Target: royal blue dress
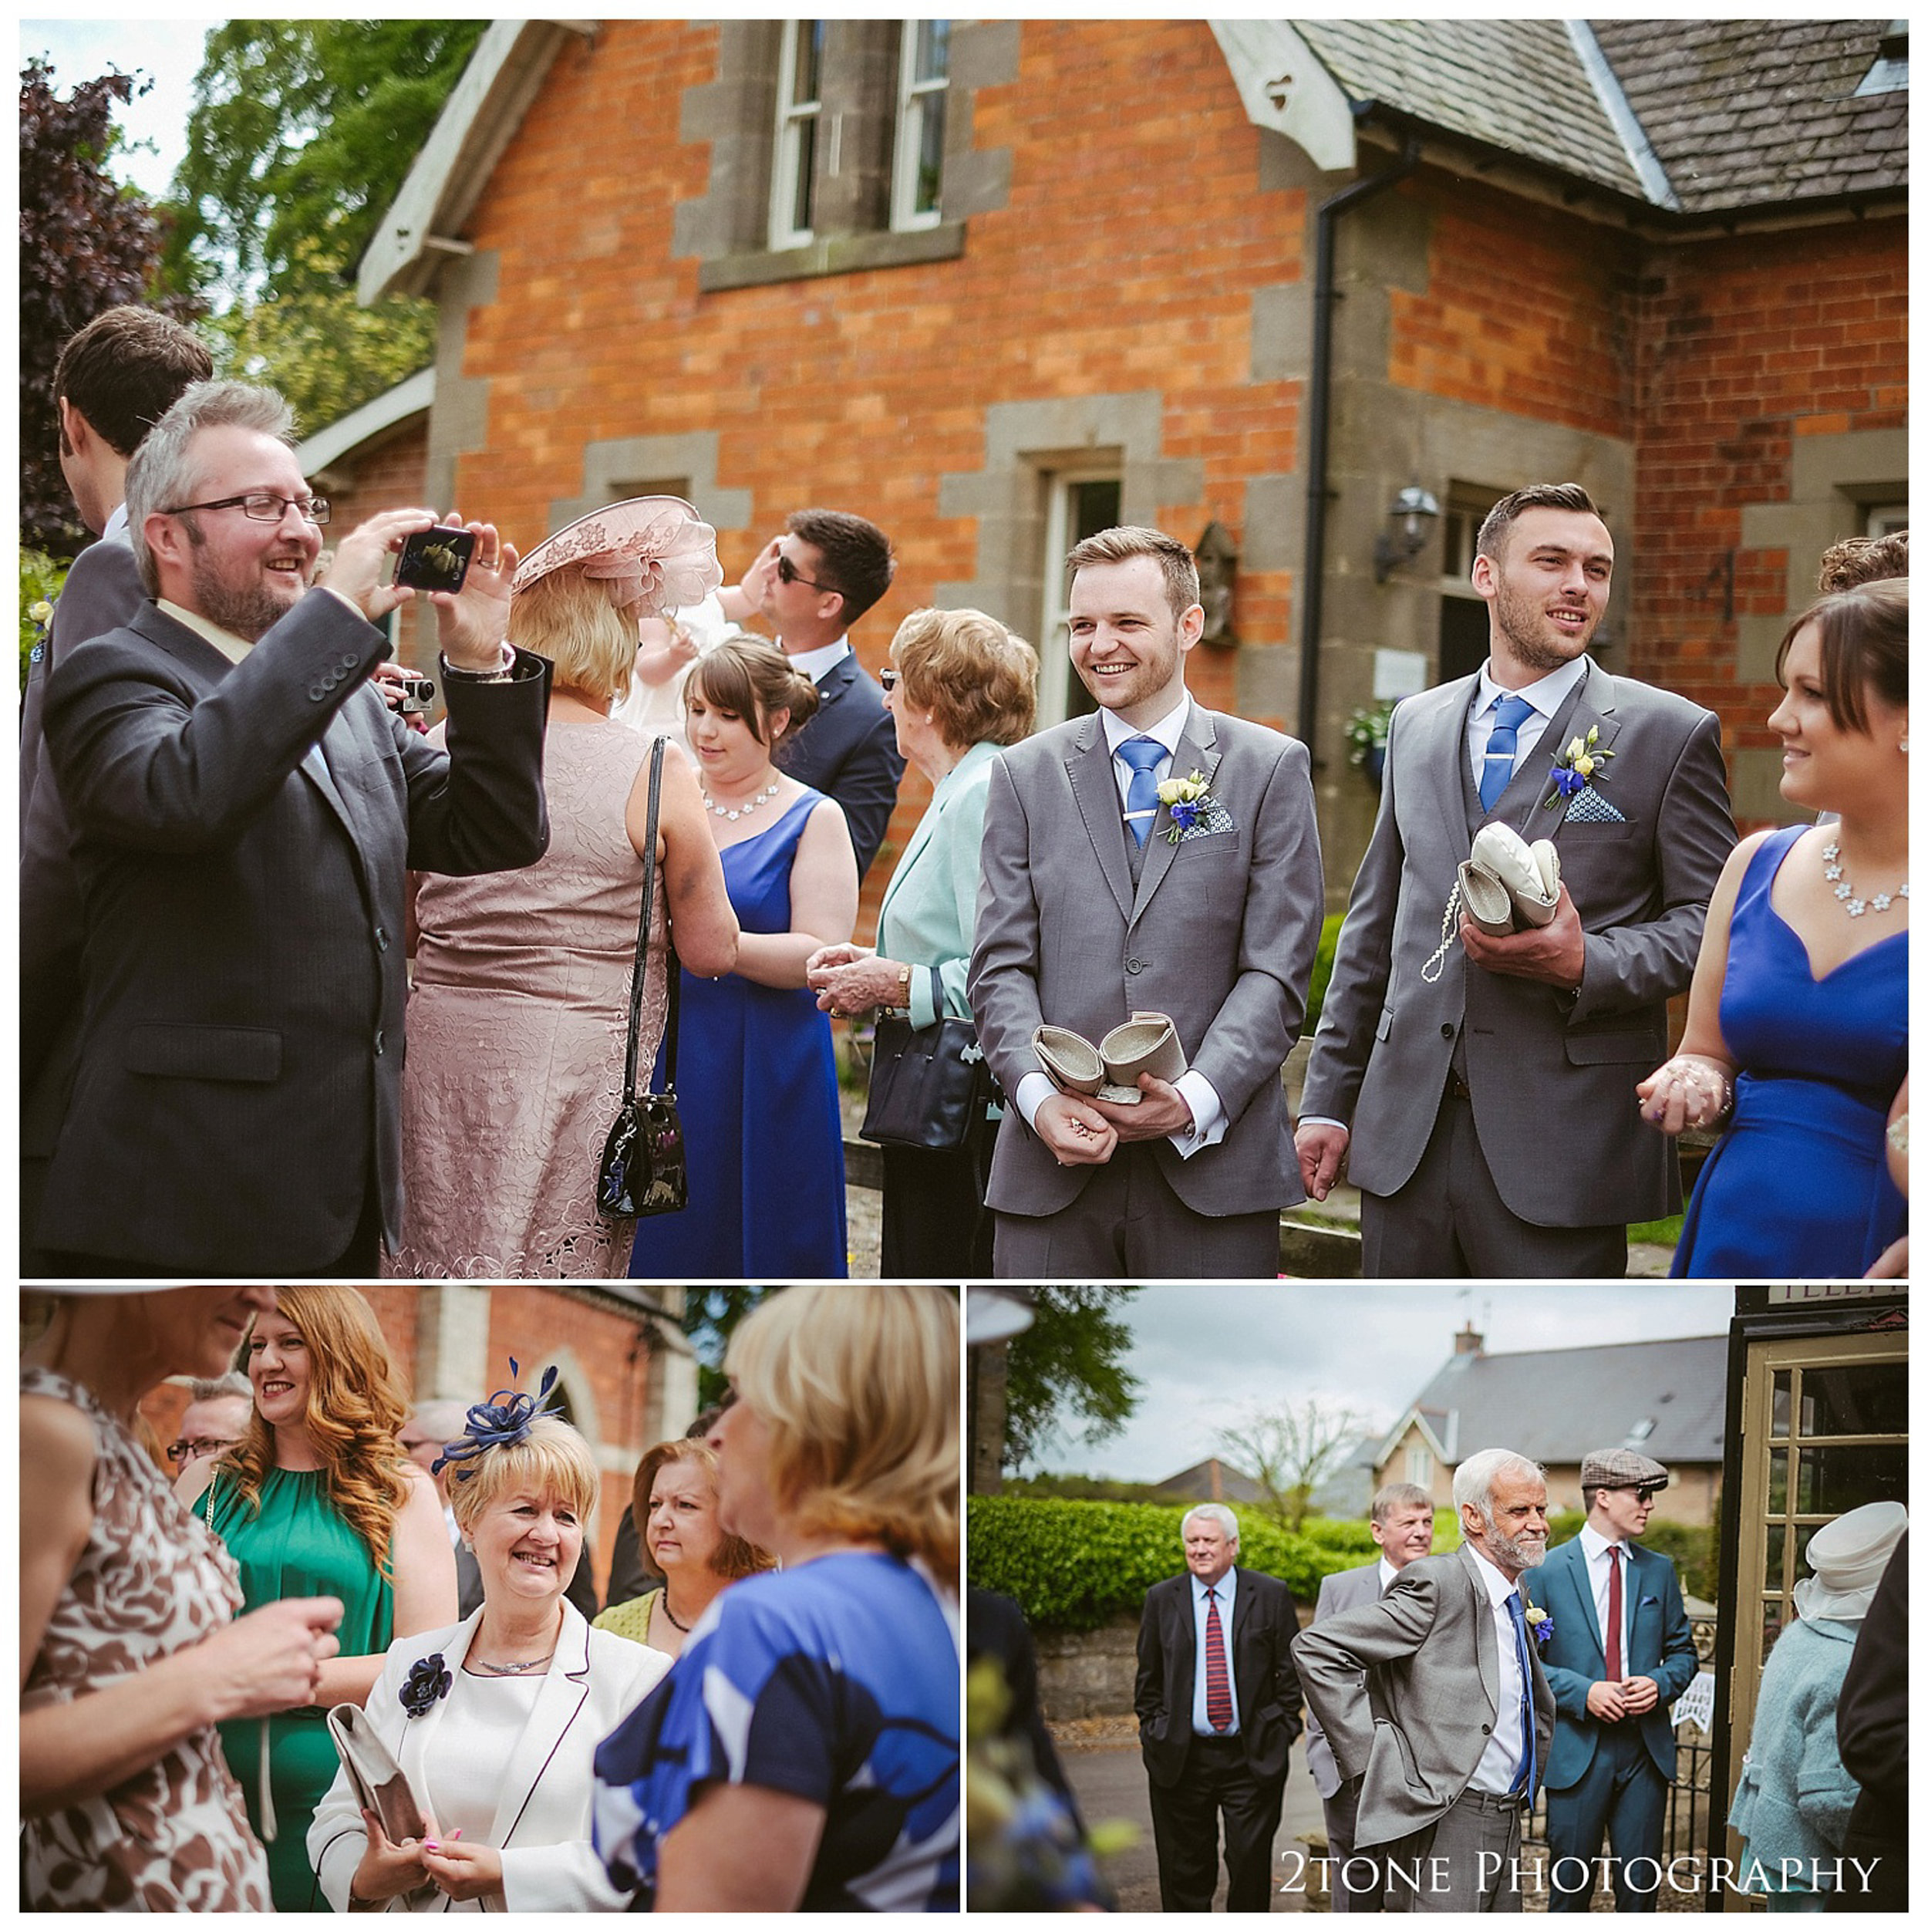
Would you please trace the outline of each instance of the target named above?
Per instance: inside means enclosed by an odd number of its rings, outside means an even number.
[[[1750,859],[1734,908],[1720,1012],[1722,1034],[1739,1067],[1731,1122],[1702,1168],[1671,1270],[1676,1276],[1858,1279],[1906,1229],[1906,1203],[1886,1172],[1886,1120],[1907,1068],[1908,948],[1906,929],[1891,934],[1815,980],[1804,942],[1772,907],[1770,892],[1781,862],[1805,828],[1791,827],[1769,836]]]
[[[960,1667],[954,1620],[923,1573],[894,1556],[852,1552],[827,1555],[732,1584],[697,1620],[675,1667],[601,1745],[595,1755],[594,1843],[618,1886],[639,1890],[638,1909],[649,1909],[656,1890],[658,1848],[711,1782],[748,1785],[797,1796],[824,1811],[824,1827],[798,1909],[805,1911],[955,1912],[959,1909],[960,1761],[958,1718]]]
[[[630,1265],[631,1278],[679,1280],[843,1278],[848,1272],[841,1125],[830,1021],[809,990],[767,987],[733,973],[713,981],[682,972],[678,1090],[686,1148],[689,1199],[683,1211],[639,1220]],[[824,794],[806,787],[801,798],[763,831],[720,851],[727,893],[744,933],[781,933],[790,929],[790,872],[807,818]]]

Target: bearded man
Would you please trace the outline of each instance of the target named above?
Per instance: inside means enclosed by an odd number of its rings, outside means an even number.
[[[435,592],[449,714],[448,749],[437,750],[389,710],[369,682],[391,646],[379,622],[415,592],[383,582],[390,553],[436,520],[426,509],[384,512],[342,539],[325,585],[312,588],[328,507],[311,494],[292,452],[291,412],[276,395],[235,383],[190,386],[145,439],[126,470],[127,530],[148,598],[126,625],[79,645],[54,670],[46,690],[46,747],[67,811],[83,913],[81,1040],[72,1099],[53,1151],[37,1233],[58,1274],[109,1280],[146,1273],[197,1279],[373,1278],[382,1242],[399,1242],[399,1102],[405,980],[403,892],[410,867],[467,875],[531,864],[548,842],[541,768],[548,666],[504,643],[514,550],[482,523],[462,593]]]
[[[1296,1146],[1307,1192],[1323,1200],[1344,1163],[1361,1195],[1362,1272],[1376,1277],[1461,1276],[1599,1278],[1625,1273],[1626,1224],[1673,1214],[1682,1199],[1674,1142],[1643,1124],[1635,1084],[1667,1050],[1667,1001],[1690,983],[1713,885],[1735,840],[1714,715],[1681,697],[1605,671],[1587,656],[1609,608],[1615,551],[1606,524],[1583,487],[1535,484],[1501,500],[1481,527],[1471,581],[1489,610],[1489,659],[1479,673],[1406,700],[1393,713],[1376,829],[1354,884],[1305,1082]],[[1461,914],[1456,931],[1444,915],[1475,834],[1490,822],[1556,848],[1560,885],[1551,922],[1495,938]]]

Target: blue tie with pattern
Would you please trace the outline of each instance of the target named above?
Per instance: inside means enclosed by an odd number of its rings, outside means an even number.
[[[1125,801],[1125,824],[1137,844],[1142,848],[1148,840],[1158,803],[1154,774],[1157,764],[1168,755],[1163,745],[1153,738],[1141,736],[1126,740],[1118,747],[1116,755],[1130,767],[1131,774]]]
[[[1516,755],[1518,727],[1532,714],[1533,707],[1525,700],[1511,693],[1502,694],[1492,706],[1493,725],[1486,748],[1478,790],[1482,809],[1491,812],[1505,791],[1512,775]]]
[[[1535,1786],[1535,1739],[1531,1654],[1522,1603],[1517,1588],[1506,1599],[1513,1627],[1518,1658],[1522,1680],[1522,1705],[1523,1743],[1520,1768],[1512,1789],[1514,1793],[1525,1795],[1530,1802]]]

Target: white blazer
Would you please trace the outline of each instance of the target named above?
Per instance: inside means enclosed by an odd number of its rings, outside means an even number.
[[[625,1910],[629,1898],[613,1888],[590,1842],[595,1749],[667,1672],[672,1661],[665,1654],[591,1627],[565,1599],[559,1644],[538,1694],[521,1745],[505,1768],[501,1795],[485,1843],[501,1853],[506,1910],[569,1912]],[[396,1756],[426,1812],[437,1816],[436,1795],[424,1769],[430,1745],[443,1725],[463,1727],[463,1661],[483,1615],[480,1609],[461,1623],[394,1643],[366,1704],[369,1722]],[[366,1848],[366,1829],[345,1772],[340,1772],[316,1809],[307,1846],[322,1891],[335,1911],[347,1911],[351,1880]],[[452,1690],[419,1718],[409,1718],[399,1703],[399,1691],[414,1663],[439,1650],[453,1681]],[[435,1890],[388,1902],[388,1910],[484,1910],[480,1900],[457,1903]]]

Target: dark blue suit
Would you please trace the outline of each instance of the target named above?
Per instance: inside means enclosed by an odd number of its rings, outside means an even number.
[[[799,781],[834,798],[843,811],[855,852],[860,882],[884,840],[905,763],[897,747],[894,723],[884,707],[881,686],[862,669],[853,652],[837,662],[817,685],[820,706],[815,716],[784,749],[777,761],[785,772]]]
[[[1555,1631],[1540,1653],[1545,1674],[1556,1699],[1556,1725],[1547,1766],[1547,1831],[1555,1880],[1562,1875],[1558,1860],[1583,1860],[1588,1868],[1584,1885],[1551,1888],[1549,1909],[1585,1911],[1593,1889],[1593,1863],[1606,1836],[1616,1860],[1613,1872],[1616,1910],[1651,1910],[1657,1907],[1658,1889],[1637,1889],[1628,1882],[1626,1860],[1658,1858],[1662,1847],[1667,1789],[1675,1770],[1675,1743],[1667,1708],[1692,1681],[1699,1667],[1677,1576],[1670,1559],[1625,1543],[1623,1592],[1628,1613],[1623,1674],[1650,1677],[1660,1690],[1657,1707],[1642,1715],[1606,1724],[1586,1711],[1586,1696],[1606,1674],[1600,1627],[1580,1539],[1550,1551],[1543,1566],[1527,1575],[1533,1600],[1551,1614]],[[1633,1876],[1640,1888],[1655,1884],[1644,1866]]]

